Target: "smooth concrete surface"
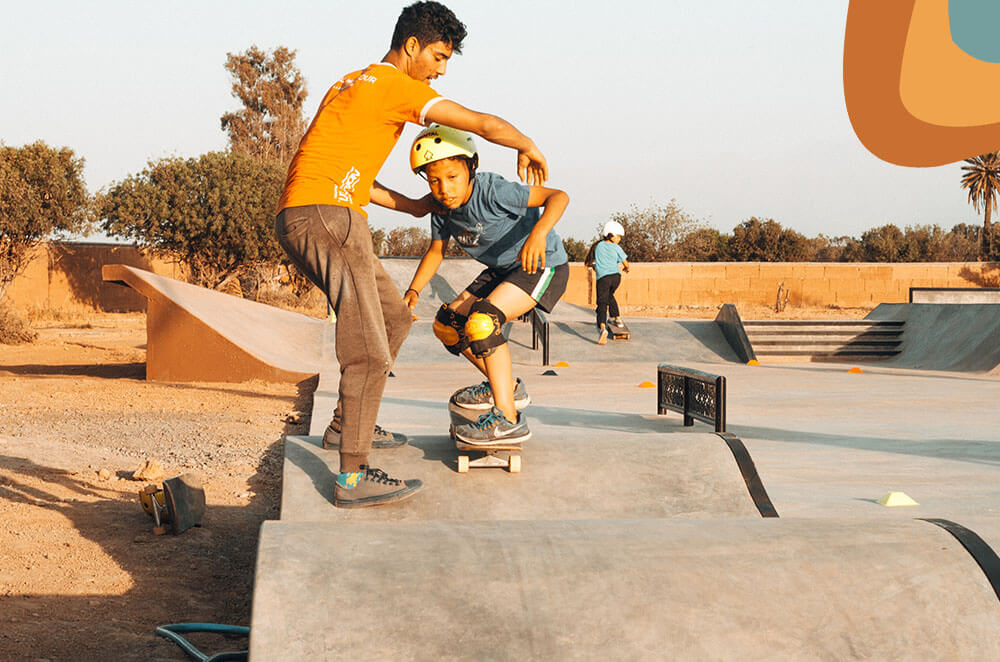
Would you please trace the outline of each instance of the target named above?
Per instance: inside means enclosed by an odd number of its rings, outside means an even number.
[[[443,353],[424,319],[416,324],[387,385],[378,423],[411,436],[413,446],[373,452],[372,463],[399,477],[424,479],[426,488],[404,503],[359,511],[339,511],[329,504],[337,453],[319,449],[317,437],[287,439],[282,520],[265,524],[260,540],[251,637],[252,659],[334,659],[360,652],[377,659],[914,659],[991,659],[997,656],[1000,602],[974,559],[948,532],[915,518],[945,518],[967,527],[1000,551],[1000,375],[871,365],[850,374],[851,364],[788,363],[751,367],[702,352],[704,340],[680,344],[666,332],[656,360],[609,359],[596,344],[552,358],[569,362],[547,377],[536,356],[518,345],[524,325],[513,328],[514,373],[525,381],[534,403],[524,411],[534,435],[525,445],[520,475],[493,468],[456,474],[445,401],[454,390],[482,379],[465,361]],[[660,359],[727,377],[727,429],[744,441],[780,519],[763,519],[755,512],[729,452],[706,424],[683,427],[679,414],[656,416],[656,389],[639,386],[655,379]],[[338,371],[328,343],[313,410],[312,435],[321,434],[335,403]],[[885,509],[877,500],[889,490],[904,491],[920,505]],[[653,320],[654,333],[671,327]]]
[[[869,522],[834,520],[681,520],[677,519],[591,520],[566,521],[395,522],[266,522],[262,528],[250,641],[251,659],[536,660],[590,659],[641,660],[798,660],[802,659],[979,660],[1000,658],[1000,601],[970,556],[950,534],[925,521]]]
[[[1000,304],[1000,288],[910,288],[910,303],[953,304]]]
[[[915,303],[911,304],[881,304],[868,315],[866,319],[906,321],[900,355],[888,361],[888,365],[898,367],[969,372],[990,372],[1000,375],[1000,305],[980,303],[954,303],[950,304]]]
[[[174,382],[196,381],[219,382],[241,382],[253,379],[297,383],[318,373],[320,369],[324,334],[328,333],[329,324],[313,318],[193,285],[137,268],[119,264],[103,266],[103,280],[133,288],[148,299],[147,326],[147,379]]]
[[[635,415],[622,418],[622,423],[636,428],[635,432],[577,429],[564,425],[542,423],[540,418],[532,418],[533,438],[523,444],[521,473],[512,474],[500,468],[473,469],[467,474],[457,474],[455,445],[448,435],[448,411],[439,402],[394,400],[386,407],[409,418],[410,445],[401,449],[372,452],[371,462],[394,477],[421,478],[425,490],[393,508],[340,509],[333,506],[333,485],[339,465],[339,453],[322,449],[320,437],[286,437],[281,514],[282,521],[546,520],[555,519],[698,517],[760,517],[727,444],[715,434],[673,434],[656,431],[656,423]],[[559,417],[561,412],[554,408],[544,416]]]

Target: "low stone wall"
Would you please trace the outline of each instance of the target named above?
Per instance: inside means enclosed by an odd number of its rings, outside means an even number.
[[[638,306],[718,306],[724,303],[774,306],[781,286],[788,295],[789,306],[873,307],[880,303],[907,303],[910,287],[1000,287],[1000,263],[633,263],[616,295],[620,304]],[[179,264],[155,258],[131,245],[52,242],[39,247],[27,269],[16,279],[7,293],[7,301],[19,310],[32,306],[58,309],[79,305],[110,312],[145,311],[145,299],[130,289],[101,281],[101,267],[106,264],[127,264],[170,277],[184,279],[184,270]],[[593,307],[596,297],[593,274],[580,263],[571,263],[569,283],[564,301]]]
[[[51,309],[89,308],[107,312],[133,312],[146,310],[146,298],[130,288],[103,282],[100,269],[106,264],[124,264],[148,270],[161,275],[184,279],[184,269],[177,263],[156,258],[133,245],[49,242],[38,246],[25,269],[13,282],[7,292],[5,302],[22,311],[32,307]]]
[[[788,294],[788,304],[794,306],[873,307],[879,303],[907,303],[910,287],[1000,287],[1000,263],[641,263],[631,265],[631,271],[624,275],[616,297],[621,305],[647,305],[715,306],[726,303],[774,306],[781,286]],[[578,263],[573,263],[564,300],[579,305],[594,305],[596,300],[593,272]]]

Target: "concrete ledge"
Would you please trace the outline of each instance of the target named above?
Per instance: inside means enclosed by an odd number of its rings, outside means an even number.
[[[1000,655],[1000,603],[976,562],[949,533],[929,523],[915,520],[866,522],[835,520],[651,520],[625,520],[378,523],[374,522],[265,522],[261,531],[250,641],[251,659],[333,659],[345,655],[366,659],[512,659],[704,659],[727,660],[815,659],[997,659]]]
[[[241,382],[256,379],[268,381],[297,383],[318,373],[321,365],[323,339],[330,325],[320,320],[189,284],[136,268],[118,264],[103,266],[103,280],[132,288],[148,299],[147,328],[147,379],[165,381]]]
[[[514,475],[498,469],[480,469],[469,475],[458,475],[455,466],[457,451],[447,432],[447,408],[435,403],[441,410],[441,430],[413,436],[409,446],[389,451],[373,451],[372,462],[395,477],[420,478],[426,485],[422,492],[394,507],[344,510],[332,506],[333,484],[339,465],[339,453],[322,449],[320,437],[286,436],[281,515],[282,521],[361,520],[384,521],[566,519],[721,516],[759,518],[759,514],[726,441],[712,433],[616,433],[609,436],[598,430],[579,430],[570,435],[564,427],[543,424],[536,418],[532,419],[533,439],[525,443],[522,455],[522,472]]]

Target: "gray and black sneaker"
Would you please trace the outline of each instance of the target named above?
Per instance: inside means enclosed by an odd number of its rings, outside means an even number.
[[[405,434],[389,432],[377,424],[374,429],[371,449],[388,449],[395,448],[408,444],[408,439]],[[340,431],[331,424],[326,430],[323,437],[323,449],[335,450],[340,448]]]
[[[357,508],[381,505],[399,501],[410,497],[422,488],[422,483],[419,479],[403,480],[393,479],[380,469],[362,465],[360,471],[339,473],[334,488],[334,506],[342,508]]]
[[[531,434],[523,414],[518,413],[516,422],[510,422],[498,408],[492,407],[489,412],[484,414],[475,422],[455,427],[455,436],[465,443],[472,445],[487,446],[510,445],[517,445],[531,438]]]
[[[492,408],[495,404],[492,391],[488,380],[480,383],[466,387],[455,392],[450,400],[462,408],[483,410]],[[521,409],[530,404],[531,400],[521,379],[517,377],[514,392],[514,404],[517,409]]]

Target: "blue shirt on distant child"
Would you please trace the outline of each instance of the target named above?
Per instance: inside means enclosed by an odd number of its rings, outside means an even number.
[[[627,256],[623,249],[617,243],[605,240],[598,243],[594,251],[594,268],[598,279],[605,276],[619,273],[618,265],[622,262],[627,260]]]
[[[521,248],[540,217],[538,207],[528,208],[529,186],[508,181],[498,174],[489,172],[479,172],[475,175],[473,191],[467,203],[443,215],[433,212],[431,220],[431,236],[433,240],[445,240],[452,238],[472,257],[486,266],[503,270],[517,268],[520,263],[518,256]],[[556,231],[550,231],[546,238],[545,267],[555,267],[568,262],[568,256]]]

